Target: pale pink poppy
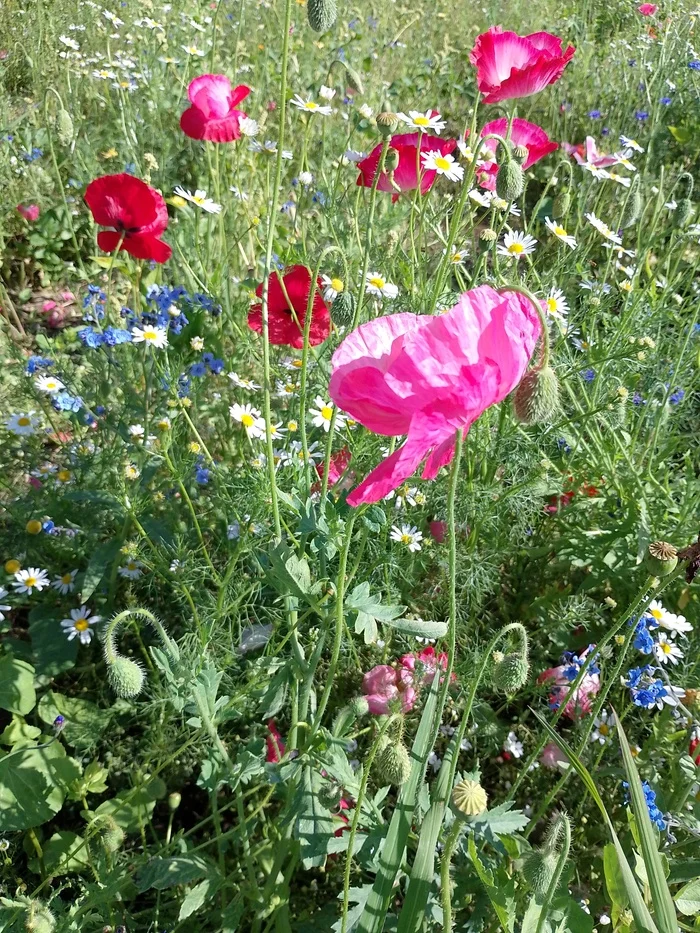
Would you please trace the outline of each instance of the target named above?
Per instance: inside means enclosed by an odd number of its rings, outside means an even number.
[[[638,11],[641,15],[646,16],[651,16],[655,14],[658,10],[658,6],[654,4],[650,3],[643,3],[638,7]]]
[[[228,77],[218,74],[204,74],[192,80],[188,88],[188,96],[192,105],[181,115],[180,126],[184,133],[191,138],[221,143],[233,141],[241,137],[240,120],[247,115],[236,107],[250,92],[250,88],[243,84],[233,88]]]
[[[554,742],[549,742],[543,749],[540,757],[540,761],[543,766],[550,769],[557,770],[561,764],[569,764],[569,759]]]
[[[604,168],[616,164],[618,160],[615,156],[602,153],[598,153],[595,140],[592,136],[587,136],[584,144],[572,145],[568,143],[562,143],[562,147],[566,153],[572,157],[580,165],[588,164],[600,168]]]
[[[385,715],[396,709],[406,712],[412,708],[416,699],[416,695],[411,674],[405,670],[398,670],[388,665],[377,665],[364,675],[362,689],[369,706],[369,712],[375,715]]]
[[[484,96],[483,102],[488,104],[532,95],[558,80],[575,52],[574,46],[569,46],[563,51],[562,39],[547,32],[542,32],[521,36],[497,26],[478,36],[470,56],[470,61],[477,69],[477,87]]]
[[[527,148],[528,155],[522,167],[525,171],[541,159],[557,150],[559,144],[549,139],[544,129],[521,118],[514,118],[511,127],[510,141],[513,146],[523,146]],[[488,123],[482,128],[480,136],[483,136],[494,133],[505,138],[508,127],[508,121],[505,117]],[[490,140],[486,142],[495,146],[497,141]]]
[[[371,472],[346,500],[352,506],[378,501],[409,478],[427,456],[423,479],[433,479],[453,458],[457,430],[466,431],[487,408],[502,401],[521,381],[541,331],[539,315],[528,299],[516,292],[500,293],[486,284],[463,294],[455,307],[443,315],[432,316],[401,313],[378,318],[360,326],[344,340],[333,355],[329,394],[337,406],[374,433],[390,436],[408,435],[405,443]]]
[[[537,680],[539,684],[553,683],[548,703],[552,709],[559,709],[564,704],[563,715],[570,719],[574,720],[590,713],[592,708],[592,698],[600,691],[600,677],[598,673],[586,673],[575,691],[571,691],[573,680],[565,675],[571,666],[565,663],[556,667],[545,670],[539,676]],[[590,648],[580,654],[580,658],[583,659],[588,655]]]

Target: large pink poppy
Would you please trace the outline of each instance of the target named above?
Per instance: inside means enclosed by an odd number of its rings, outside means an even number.
[[[242,84],[233,89],[228,76],[216,74],[204,74],[192,80],[188,88],[188,96],[192,105],[181,115],[180,126],[184,133],[191,138],[221,143],[235,140],[241,137],[240,120],[246,113],[235,108],[250,92],[250,88]]]
[[[522,167],[525,171],[541,159],[557,150],[559,144],[549,139],[546,131],[537,125],[520,118],[514,118],[512,122],[510,141],[513,146],[523,146],[527,148],[528,155]],[[480,135],[496,134],[505,138],[508,126],[508,121],[505,117],[487,123],[482,129]],[[496,140],[488,140],[486,144],[491,143],[492,148],[496,146]]]
[[[562,39],[547,32],[542,32],[521,36],[497,26],[478,36],[470,56],[470,61],[477,69],[477,85],[480,92],[484,94],[483,102],[488,104],[532,95],[558,80],[576,51],[572,45],[562,50]]]
[[[347,499],[352,506],[379,501],[411,476],[427,456],[423,478],[432,479],[453,457],[457,430],[466,431],[486,408],[503,400],[521,382],[541,330],[539,316],[528,300],[517,292],[501,294],[486,284],[463,294],[454,308],[439,317],[402,313],[381,317],[364,324],[348,336],[333,354],[329,394],[337,405],[374,433],[391,436],[408,435],[405,444],[377,466]]]
[[[418,146],[420,137],[420,153],[439,151],[443,156],[452,152],[457,144],[455,139],[442,139],[428,134],[415,132],[407,134],[398,134],[391,137],[390,147],[399,153],[399,163],[393,174],[394,181],[399,188],[400,192],[393,186],[387,173],[383,171],[377,185],[377,190],[393,192],[395,201],[399,193],[416,189],[418,185],[418,169],[419,165]],[[372,186],[378,166],[382,145],[378,144],[367,157],[357,164],[360,174],[357,180],[357,185],[368,187]],[[437,174],[436,170],[421,169],[421,194],[426,194],[432,186]]]

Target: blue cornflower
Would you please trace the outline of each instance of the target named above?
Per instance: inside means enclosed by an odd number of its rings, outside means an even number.
[[[638,391],[633,394],[632,401],[635,406],[646,405],[646,401],[643,397]]]
[[[102,336],[104,344],[110,346],[114,346],[132,341],[132,334],[127,330],[108,326],[103,333]]]
[[[52,396],[52,405],[57,411],[78,412],[83,406],[83,402],[81,398],[72,396],[66,391],[62,391]]]
[[[681,388],[677,388],[669,397],[669,403],[672,405],[676,405],[680,403],[683,399],[685,395],[685,391]]]
[[[603,127],[601,131],[601,135],[605,137],[609,135],[611,130],[607,127]]]
[[[636,59],[630,59],[628,60],[628,64],[630,67],[634,67],[636,64]]]
[[[124,172],[133,176],[136,172],[136,164],[133,162],[129,162],[124,165]]]
[[[691,60],[687,66],[693,70],[700,71],[700,60]]]
[[[43,154],[42,150],[34,146],[31,151],[24,151],[22,158],[27,162],[33,162],[40,158]]]
[[[42,524],[42,529],[45,533],[53,535],[58,533],[56,529],[55,523],[49,519]]]
[[[631,689],[636,689],[639,685],[643,677],[651,672],[653,669],[650,664],[645,666],[631,669],[627,674],[625,681],[625,685]]]
[[[645,654],[651,654],[653,649],[654,643],[653,639],[646,626],[643,619],[637,624],[637,631],[633,643],[635,649]]]
[[[559,438],[557,441],[557,447],[562,453],[567,454],[571,452],[571,448],[567,441],[563,438]]]
[[[105,406],[99,405],[95,407],[94,411],[97,416],[101,416],[105,414],[106,410]]]
[[[190,392],[191,386],[191,380],[187,376],[183,374],[178,379],[178,389],[177,393],[179,398],[183,398],[188,396]]]
[[[78,337],[84,345],[92,349],[96,349],[100,347],[103,342],[102,334],[90,327],[86,327],[78,331],[77,335]]]
[[[221,373],[225,367],[225,362],[221,359],[213,359],[209,364],[209,368],[213,374],[217,375]]]
[[[296,205],[293,200],[288,200],[284,202],[280,208],[280,212],[288,214],[294,209]]]
[[[644,121],[648,119],[649,113],[645,111],[641,111],[637,110],[639,111],[635,111],[635,118],[639,121]]]
[[[26,372],[28,375],[32,375],[38,370],[44,368],[48,368],[54,365],[52,360],[50,359],[34,355],[27,360]]]
[[[660,103],[666,106],[669,106],[672,102],[672,98],[668,97],[663,97],[660,99]]]
[[[592,382],[595,378],[595,371],[591,368],[589,368],[583,372],[583,377],[586,382]]]
[[[189,372],[192,377],[203,377],[206,373],[206,366],[204,362],[198,361],[190,366]]]
[[[208,367],[214,359],[213,353],[209,352],[203,352],[201,359]]]
[[[602,115],[600,110],[596,109],[589,111],[588,116],[592,119],[599,119]]]
[[[203,485],[208,484],[210,476],[210,470],[202,466],[198,466],[195,471],[195,479],[198,484]]]
[[[314,193],[312,197],[312,202],[318,204],[322,207],[326,206],[327,200],[327,196],[323,192],[319,190]]]
[[[667,828],[667,823],[662,813],[656,803],[656,792],[652,789],[647,781],[642,781],[642,787],[647,807],[651,821],[662,831]],[[628,782],[622,781],[625,792],[630,788]],[[625,796],[625,803],[629,804],[629,796],[626,792]]]

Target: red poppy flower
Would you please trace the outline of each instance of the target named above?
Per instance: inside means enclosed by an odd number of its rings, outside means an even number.
[[[268,734],[266,737],[266,762],[271,763],[279,763],[285,753],[285,744],[278,729],[274,717],[267,722]]]
[[[393,186],[388,173],[382,172],[376,189],[394,193],[393,201],[397,199],[399,193],[416,189],[418,185],[418,141],[420,137],[420,154],[438,150],[443,155],[452,153],[456,146],[456,140],[442,139],[428,134],[417,133],[399,134],[392,136],[389,147],[399,152],[399,163],[393,174],[393,180],[400,190]],[[356,185],[368,187],[372,186],[377,169],[382,148],[379,143],[367,157],[358,163],[360,173]],[[436,170],[423,169],[421,164],[421,194],[426,194],[432,186],[437,174]]]
[[[98,233],[97,245],[106,252],[113,252],[122,240],[120,249],[126,251],[135,258],[163,263],[169,259],[173,250],[158,237],[167,229],[168,220],[167,207],[162,196],[143,181],[128,173],[103,176],[92,181],[86,189],[85,200],[96,223],[114,229]]]
[[[516,117],[512,122],[510,140],[513,146],[523,146],[527,148],[528,154],[522,166],[523,170],[527,170],[539,160],[557,150],[559,144],[550,140],[545,130],[537,125]],[[481,136],[493,133],[505,137],[508,127],[508,121],[505,117],[487,123],[481,130]],[[497,141],[488,141],[493,144]]]
[[[270,343],[276,345],[284,345],[299,349],[303,347],[306,312],[311,285],[311,274],[307,267],[302,265],[295,265],[286,269],[282,274],[282,280],[277,272],[271,275],[269,285],[269,301],[268,330]],[[330,332],[331,323],[329,310],[321,294],[322,282],[317,278],[312,307],[312,317],[309,333],[309,345],[317,345],[326,340]],[[256,304],[250,310],[248,316],[248,326],[255,331],[262,334],[262,304]],[[256,290],[257,297],[262,298],[263,286],[261,283]]]
[[[204,74],[192,80],[188,88],[188,96],[192,105],[182,115],[180,121],[181,128],[188,137],[220,143],[233,141],[241,137],[240,119],[247,116],[243,111],[236,109],[236,105],[242,101],[250,92],[250,88],[244,85],[233,88],[228,77],[218,74]]]
[[[40,210],[39,206],[35,204],[25,205],[21,204],[17,206],[17,210],[26,221],[31,222],[35,222],[40,217]]]

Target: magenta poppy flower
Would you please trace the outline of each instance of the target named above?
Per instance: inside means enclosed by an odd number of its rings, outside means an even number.
[[[576,51],[572,45],[562,50],[562,39],[547,32],[542,32],[521,36],[497,26],[478,36],[470,56],[470,61],[477,69],[477,87],[484,96],[483,102],[488,104],[532,95],[558,80]]]
[[[407,435],[407,441],[388,458],[378,465],[347,499],[351,506],[379,501],[409,478],[427,456],[423,477],[431,480],[453,457],[457,430],[465,431],[490,406],[501,401],[521,382],[541,330],[539,316],[529,300],[518,293],[500,293],[486,284],[463,294],[456,306],[443,315],[431,316],[402,313],[381,317],[360,326],[343,341],[333,355],[329,395],[339,407],[374,433],[391,436]]]
[[[16,209],[22,217],[29,222],[36,222],[40,215],[40,210],[39,206],[35,204],[25,205],[19,204]]]
[[[418,147],[420,138],[420,154],[436,150],[442,155],[451,154],[457,144],[456,140],[444,139],[424,133],[397,134],[391,137],[390,147],[399,153],[399,163],[393,174],[393,179],[400,192],[392,184],[387,173],[383,172],[377,185],[378,190],[394,193],[394,202],[398,197],[399,193],[416,189],[418,185],[418,170],[419,164]],[[382,148],[379,143],[368,156],[357,164],[360,174],[357,180],[359,186],[371,187],[374,181]],[[434,183],[437,173],[434,169],[421,169],[421,194],[426,194]]]
[[[438,668],[445,671],[448,665],[448,655],[444,652],[437,654],[433,646],[428,646],[419,652],[415,652],[404,655],[400,658],[400,666],[415,679],[417,676],[422,686],[431,684]],[[455,679],[454,673],[451,679]]]
[[[121,242],[120,250],[124,250],[135,258],[163,263],[171,257],[171,248],[159,238],[168,226],[167,208],[163,198],[157,191],[141,180],[127,173],[98,177],[87,186],[84,198],[96,223],[114,229],[98,233],[97,239],[98,247],[106,252],[113,252]]]
[[[184,133],[191,138],[221,143],[233,141],[241,137],[240,119],[248,115],[235,107],[250,93],[250,88],[242,84],[233,89],[228,76],[215,74],[206,74],[193,79],[188,86],[188,96],[192,105],[181,115],[180,126]]]
[[[597,151],[595,139],[591,136],[587,136],[584,144],[580,144],[572,145],[568,143],[562,143],[562,147],[566,153],[574,159],[581,166],[588,164],[600,168],[604,168],[616,164],[618,160],[614,155],[608,155]]]
[[[515,118],[512,123],[510,141],[513,146],[523,146],[527,148],[528,155],[522,167],[525,171],[540,160],[558,149],[558,143],[550,140],[545,130],[537,125],[520,118]],[[502,118],[487,123],[481,130],[481,136],[494,133],[505,138],[508,126],[507,118]],[[496,144],[495,140],[488,140],[486,144],[490,143]]]
[[[409,711],[414,705],[416,698],[416,693],[410,672],[406,670],[398,670],[388,665],[377,665],[364,675],[362,689],[369,706],[369,712],[375,715],[386,715],[397,708],[404,712]]]
[[[655,14],[658,9],[657,5],[650,3],[643,3],[638,7],[638,11],[641,15],[646,16],[651,16]]]

